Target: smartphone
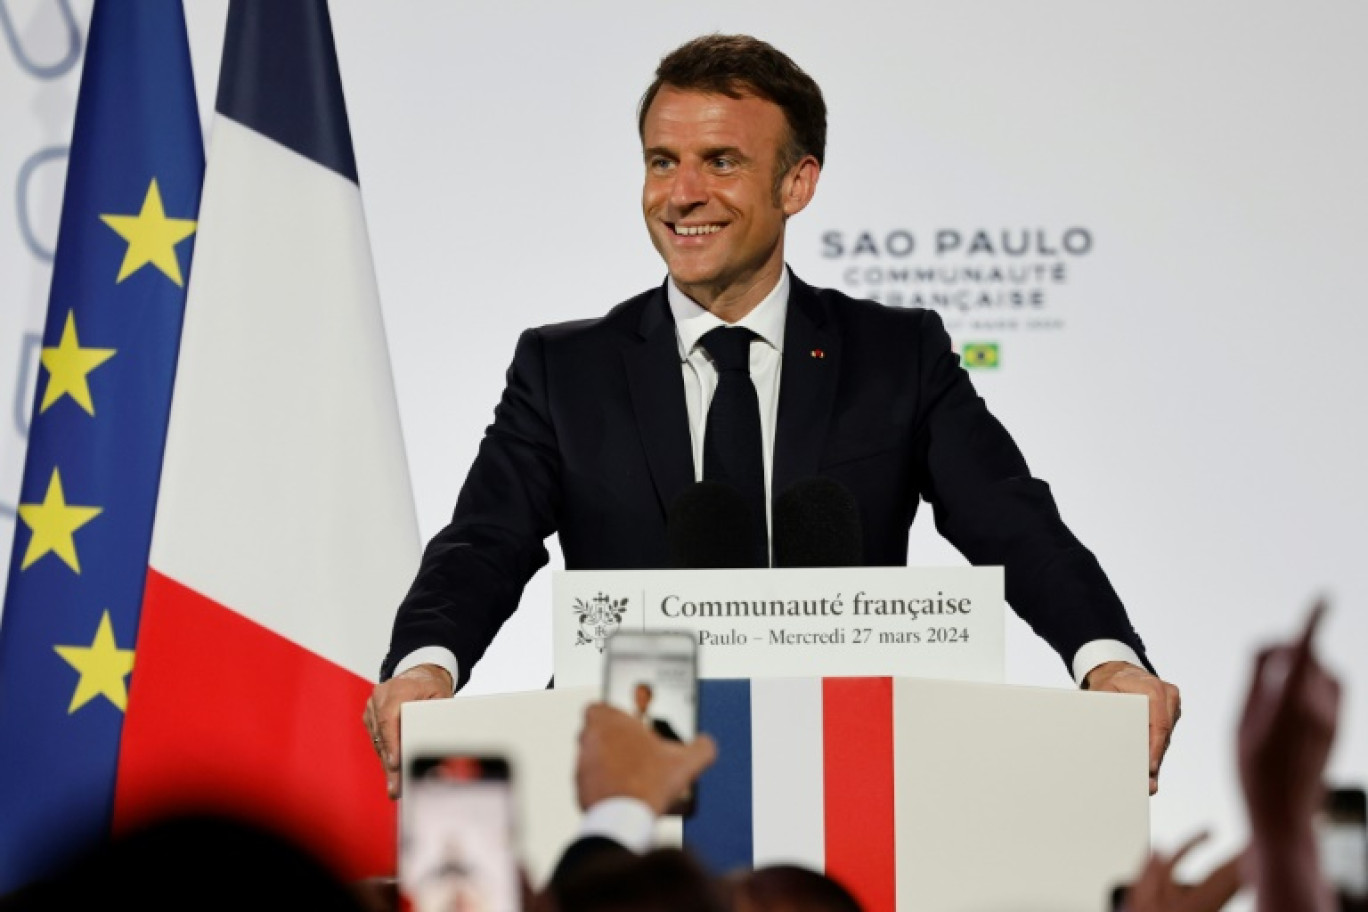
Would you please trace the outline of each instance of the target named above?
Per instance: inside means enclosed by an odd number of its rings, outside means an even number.
[[[400,830],[398,887],[404,908],[419,912],[521,912],[521,874],[515,836],[515,811],[510,765],[506,758],[481,754],[445,754],[416,757],[409,762],[409,775],[399,803]]]
[[[1357,912],[1368,909],[1368,804],[1363,787],[1328,787],[1316,823],[1320,863],[1324,876],[1334,886],[1342,912]]]
[[[697,734],[698,704],[697,665],[697,644],[691,633],[680,631],[648,631],[618,630],[605,644],[603,700],[639,719],[660,737],[681,742],[691,742]],[[695,812],[697,797],[696,785],[667,810],[667,814],[688,817]]]

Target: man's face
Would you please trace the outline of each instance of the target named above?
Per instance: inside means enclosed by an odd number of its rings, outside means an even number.
[[[806,206],[816,179],[816,159],[807,158],[785,176],[776,200],[774,180],[780,152],[789,135],[786,117],[776,104],[750,95],[735,99],[723,95],[682,90],[662,85],[646,114],[643,131],[644,166],[643,211],[652,240],[678,287],[699,303],[714,310],[731,310],[736,319],[757,304],[778,280],[782,267],[785,218]]]
[[[652,690],[646,685],[642,684],[635,687],[634,700],[638,713],[644,713],[648,708],[652,698]]]

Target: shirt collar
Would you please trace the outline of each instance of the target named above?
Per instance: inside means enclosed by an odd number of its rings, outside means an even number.
[[[728,324],[692,300],[670,278],[667,282],[667,298],[676,327],[681,360],[687,360],[704,334],[715,327]],[[779,352],[783,350],[783,338],[790,287],[789,271],[785,267],[775,288],[753,309],[735,324],[749,329]]]

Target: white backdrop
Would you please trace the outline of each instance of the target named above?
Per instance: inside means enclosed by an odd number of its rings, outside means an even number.
[[[958,342],[996,342],[1002,366],[974,374],[980,390],[1018,439],[1034,471],[1051,482],[1066,519],[1106,566],[1163,674],[1184,689],[1184,712],[1152,811],[1155,843],[1165,848],[1203,827],[1214,839],[1191,859],[1194,871],[1234,849],[1245,836],[1231,740],[1253,653],[1266,639],[1291,634],[1316,594],[1332,599],[1322,645],[1349,686],[1331,772],[1342,782],[1368,779],[1361,654],[1368,639],[1368,564],[1359,555],[1368,508],[1367,362],[1356,350],[1368,332],[1360,259],[1368,237],[1367,5],[1343,2],[1092,3],[1088,0],[793,3],[700,0],[685,7],[608,0],[575,4],[334,1],[333,17],[423,536],[443,525],[497,398],[518,331],[529,325],[596,314],[663,278],[639,217],[635,104],[661,54],[705,30],[752,32],[784,49],[822,84],[831,113],[828,163],[814,204],[791,223],[789,260],[802,278],[855,293],[952,298],[946,317]],[[66,141],[77,72],[41,80],[17,64],[13,50],[0,65],[0,184],[7,194],[30,153]],[[17,200],[1,209],[0,406],[22,382],[22,335],[40,327],[47,276],[14,227]],[[550,671],[549,572],[542,572],[474,675],[470,693],[542,687]],[[187,9],[201,103],[209,122],[227,3],[197,0]],[[1063,665],[1019,623],[1008,638],[1009,682],[1067,687]],[[59,4],[32,0],[5,5],[52,61],[61,58]],[[10,527],[23,438],[8,420],[0,444],[0,521]],[[914,531],[913,563],[960,563],[927,520]],[[40,226],[54,234],[61,163],[28,199]],[[981,307],[1011,291],[1039,303]],[[958,250],[936,252],[942,231],[960,237]],[[82,32],[90,4],[76,4]]]

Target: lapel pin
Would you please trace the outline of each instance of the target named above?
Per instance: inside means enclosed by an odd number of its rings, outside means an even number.
[[[815,359],[824,359],[826,355],[823,349],[818,348],[810,351],[810,356]]]

